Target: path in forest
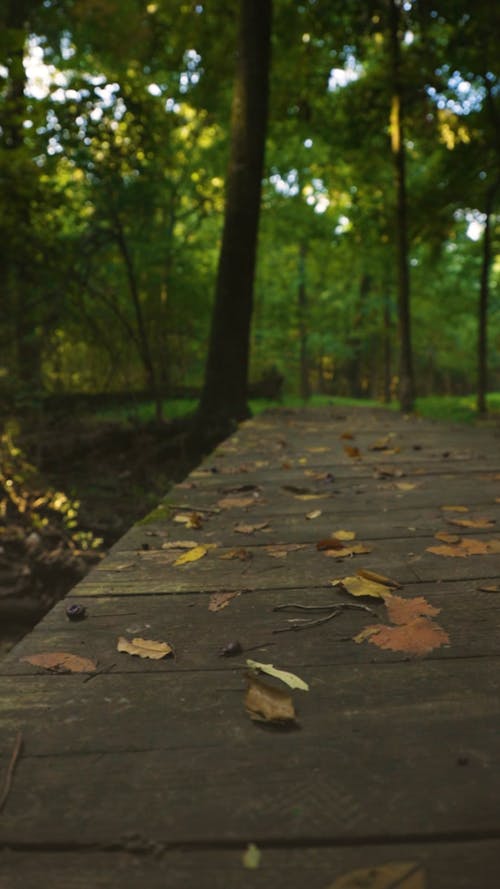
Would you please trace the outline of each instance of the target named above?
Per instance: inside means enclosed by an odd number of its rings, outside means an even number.
[[[0,673],[0,798],[19,731],[24,741],[0,818],[0,886],[4,889],[39,889],[40,882],[55,889],[166,889],[297,889],[402,888],[413,889],[497,889],[500,863],[500,704],[498,674],[500,646],[500,439],[498,430],[460,427],[403,417],[381,409],[333,409],[271,412],[246,423],[179,486],[147,521],[134,526],[113,548],[107,558],[6,657]],[[291,690],[298,721],[289,728],[254,722],[245,710],[246,657],[291,671],[309,684],[309,691]],[[355,599],[330,581],[358,575],[359,571],[377,572],[401,583],[401,589],[382,587],[384,597]],[[365,604],[377,614],[348,608],[329,622],[296,632],[281,632],[294,618],[325,616],[325,612],[272,610],[286,604],[334,606],[339,603]],[[94,673],[47,672],[22,658],[65,651],[97,662]],[[155,662],[116,651],[120,636],[168,641],[176,655]],[[339,530],[357,535],[332,546],[365,545],[366,553],[316,547]],[[258,868],[244,867],[243,852],[251,842],[261,850]],[[70,623],[65,608],[75,602],[86,606],[86,620]],[[220,657],[220,649],[237,640],[245,651],[232,657]],[[389,627],[357,643],[352,638],[373,624]],[[218,612],[212,595],[238,592]],[[350,881],[341,876],[364,867],[373,870]],[[186,552],[194,561],[173,565]],[[282,681],[261,679],[288,692]]]

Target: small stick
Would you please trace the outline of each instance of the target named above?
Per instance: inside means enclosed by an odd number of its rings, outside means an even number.
[[[326,616],[315,620],[305,620],[299,624],[295,622],[293,625],[286,627],[274,629],[271,631],[275,634],[291,631],[297,631],[310,628],[327,622],[336,617],[342,612],[339,608]]]
[[[11,789],[12,781],[17,762],[19,758],[22,749],[23,741],[22,733],[18,732],[12,752],[11,758],[8,765],[5,777],[3,789],[0,795],[0,811],[1,813],[6,802]]]
[[[310,605],[305,605],[298,603],[286,603],[278,605],[273,608],[273,611],[284,610],[291,610],[320,611],[331,610],[332,605],[320,605],[316,606]],[[362,604],[354,603],[337,603],[334,607],[337,609],[350,609],[367,611],[368,612],[376,617],[378,617],[377,613],[367,606]]]
[[[192,512],[207,513],[217,513],[221,511],[219,508],[215,507],[210,508],[196,507],[184,504],[168,504],[168,506],[174,509],[187,510]]]

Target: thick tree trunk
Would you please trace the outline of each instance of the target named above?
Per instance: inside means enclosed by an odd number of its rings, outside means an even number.
[[[488,315],[489,293],[489,274],[492,256],[491,235],[491,217],[496,187],[492,187],[487,193],[485,211],[485,226],[483,238],[482,260],[478,314],[478,369],[477,392],[477,411],[484,416],[487,412],[487,402],[486,398],[488,386]]]
[[[267,120],[270,56],[271,0],[239,0],[240,17],[237,66],[231,116],[231,146],[226,188],[225,218],[219,259],[215,299],[204,386],[197,414],[197,425],[214,430],[224,428],[248,415],[247,386],[250,332],[253,303],[253,289]]]
[[[401,63],[399,25],[399,0],[390,0],[390,43],[393,92],[391,110],[390,127],[396,197],[395,237],[397,256],[398,288],[398,323],[400,356],[399,361],[399,395],[401,411],[408,412],[413,411],[415,392],[412,353],[411,330],[410,293],[406,182],[406,163],[403,126],[403,91],[401,79]]]
[[[300,377],[300,394],[303,401],[308,401],[311,396],[311,390],[309,376],[308,343],[307,302],[306,275],[306,270],[305,265],[306,261],[307,249],[305,244],[301,244],[299,250],[299,273],[298,296],[299,351]]]

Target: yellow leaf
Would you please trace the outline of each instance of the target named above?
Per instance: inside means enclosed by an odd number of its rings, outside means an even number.
[[[460,505],[448,505],[446,506],[442,506],[440,507],[442,511],[455,512],[461,512],[459,513],[467,512],[469,511],[468,507]]]
[[[360,543],[350,546],[346,546],[339,549],[324,549],[324,555],[335,558],[343,558],[359,554],[364,554],[372,552],[372,549]]]
[[[325,889],[364,889],[394,889],[397,885],[397,889],[426,889],[427,885],[426,874],[422,865],[417,862],[402,862],[398,861],[376,866],[354,870],[339,877]]]
[[[357,569],[356,575],[359,577],[382,584],[388,587],[397,589],[401,588],[401,584],[398,582],[383,575],[365,568]]]
[[[389,593],[386,585],[358,576],[349,576],[329,582],[334,586],[340,586],[344,591],[353,596],[358,597],[370,597],[385,600]]]
[[[352,540],[356,538],[356,532],[347,530],[340,530],[332,532],[331,536],[339,540],[344,541]]]
[[[406,482],[395,482],[395,486],[398,490],[403,491],[408,491],[413,490],[418,487],[416,483]]]
[[[200,559],[206,555],[208,550],[206,546],[199,545],[191,549],[190,549],[176,559],[173,564],[175,566],[181,566],[188,563],[196,561]]]
[[[460,527],[484,529],[492,527],[496,523],[494,519],[482,516],[478,516],[474,518],[466,518],[448,519],[449,524],[451,524]]]
[[[117,645],[117,650],[132,655],[155,660],[161,659],[173,653],[173,649],[168,643],[160,641],[148,640],[138,637],[134,638],[130,641],[124,637],[119,637]]]
[[[321,516],[322,515],[322,511],[318,509],[310,512],[306,514],[305,518],[309,520],[313,520]]]
[[[272,676],[282,681],[291,688],[295,688],[307,691],[309,690],[309,685],[299,677],[292,673],[275,668],[272,664],[266,664],[255,661],[251,659],[247,659],[246,662],[249,667]]]
[[[268,722],[282,724],[294,722],[296,717],[292,699],[289,694],[266,683],[249,674],[247,691],[245,697],[245,706],[248,713],[254,721]]]
[[[258,847],[253,843],[249,843],[243,855],[242,862],[244,867],[248,869],[257,869],[260,865],[262,855]]]
[[[484,584],[477,587],[477,590],[480,591],[490,593],[500,593],[500,584]]]
[[[202,520],[203,518],[201,514],[196,512],[190,513],[178,513],[173,517],[173,521],[177,523],[184,524],[187,528],[192,529],[198,529],[202,527]]]

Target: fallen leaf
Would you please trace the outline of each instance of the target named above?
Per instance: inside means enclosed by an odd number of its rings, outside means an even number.
[[[252,524],[238,523],[234,525],[234,531],[238,533],[247,534],[251,534],[257,531],[262,530],[268,527],[269,523],[267,522],[260,522],[262,523]]]
[[[258,492],[261,490],[258,485],[248,483],[236,486],[224,488],[224,493],[227,494],[245,493],[252,492]]]
[[[357,869],[339,877],[325,889],[397,889],[426,889],[427,883],[425,870],[419,862],[405,862],[397,861],[367,868]]]
[[[354,435],[351,433],[347,431],[343,433],[339,436],[339,438],[345,440],[350,440],[354,439]]]
[[[398,582],[383,575],[365,568],[361,568],[356,571],[357,576],[391,588],[401,588],[402,585]]]
[[[310,512],[306,514],[305,518],[308,520],[313,520],[321,516],[322,515],[322,511],[318,509]]]
[[[356,532],[348,530],[344,530],[340,529],[342,530],[337,530],[332,532],[332,537],[336,538],[337,540],[346,541],[352,540],[356,538]]]
[[[386,650],[400,651],[413,656],[422,656],[437,648],[450,642],[449,636],[440,625],[426,617],[418,617],[408,623],[395,626],[389,626],[380,624],[367,627],[365,639],[380,648]]]
[[[324,453],[330,451],[329,447],[325,446],[317,446],[313,447],[309,447],[305,449],[310,453]]]
[[[253,554],[249,550],[242,548],[234,548],[218,557],[222,560],[229,560],[238,559],[242,561],[248,561],[253,558]]]
[[[462,512],[467,512],[469,511],[468,507],[460,505],[446,505],[439,508],[443,511],[456,512],[464,513]]]
[[[355,555],[371,553],[373,548],[368,547],[362,543],[358,543],[350,546],[342,546],[338,549],[327,549],[323,552],[325,556],[337,558],[343,558]]]
[[[183,554],[176,559],[173,564],[175,566],[180,566],[196,561],[200,559],[206,555],[208,551],[208,546],[198,545],[193,548],[188,550]]]
[[[345,445],[344,447],[344,451],[349,458],[359,459],[361,458],[361,454],[358,447],[350,446],[349,445]]]
[[[227,497],[223,498],[218,501],[218,507],[225,509],[240,508],[244,508],[250,506],[255,505],[257,499],[254,495],[249,497]]]
[[[90,673],[95,671],[97,666],[97,662],[88,658],[66,652],[50,652],[23,656],[20,660],[53,672]]]
[[[308,547],[308,544],[277,544],[273,545],[268,545],[265,547],[267,554],[275,558],[286,558],[289,552],[292,552],[303,549]]]
[[[384,466],[380,466],[374,468],[373,474],[375,478],[383,479],[384,478],[400,478],[404,476],[405,472],[401,469],[396,467]]]
[[[154,660],[159,660],[173,653],[173,649],[168,643],[160,641],[148,640],[137,636],[130,641],[124,637],[119,637],[116,649],[120,652],[127,653],[131,655]]]
[[[240,595],[240,592],[217,592],[210,595],[208,610],[212,612],[217,612],[227,607],[232,600]]]
[[[135,567],[135,562],[129,562],[127,563],[123,563],[116,565],[113,566],[113,570],[116,571],[121,571]]]
[[[496,524],[496,520],[487,517],[479,516],[475,518],[447,519],[448,523],[457,526],[461,527],[481,529],[482,528],[489,528]]]
[[[316,548],[318,551],[329,550],[339,550],[344,547],[344,543],[337,538],[332,536],[328,538],[322,539],[316,543]]]
[[[308,460],[306,457],[302,457],[298,459],[298,463],[301,465],[303,465],[307,464]]]
[[[331,585],[341,587],[347,593],[356,597],[369,597],[385,600],[389,594],[386,585],[366,578],[361,576],[349,576],[339,579],[330,581]]]
[[[198,529],[202,527],[203,516],[200,513],[194,512],[190,513],[178,513],[173,517],[173,521],[178,523],[183,524],[190,529]]]
[[[444,544],[440,546],[430,546],[425,550],[439,556],[448,557],[467,557],[473,555],[482,555],[492,551],[488,547],[488,541],[482,541],[472,538],[459,538],[459,542],[455,544]]]
[[[493,539],[486,541],[487,549],[487,553],[500,553],[500,538],[496,538],[498,539]]]
[[[353,641],[358,644],[360,644],[368,639],[379,631],[379,625],[371,625],[366,627],[353,637]]]
[[[435,616],[439,614],[442,609],[432,606],[423,596],[406,599],[395,595],[389,595],[385,600],[387,611],[392,623],[399,625],[406,624],[412,622],[415,618],[425,616]]]
[[[242,860],[243,866],[247,869],[257,869],[260,865],[262,855],[258,847],[253,843],[249,843],[243,855]]]
[[[198,545],[196,541],[189,541],[168,541],[162,544],[161,549],[169,550],[174,549],[190,549],[195,547]]]
[[[484,584],[486,585],[481,585],[477,587],[477,590],[480,591],[490,593],[499,593],[500,591],[500,585],[498,584]]]
[[[458,534],[452,534],[445,532],[438,532],[434,534],[434,538],[444,543],[452,544],[456,544],[460,542],[461,538]]]
[[[394,436],[394,432],[376,440],[369,448],[370,450],[375,451],[385,451],[391,448],[391,443]]]
[[[247,659],[246,662],[249,667],[272,676],[282,681],[293,689],[297,688],[305,691],[309,691],[309,685],[303,680],[301,678],[290,672],[278,669],[271,664],[266,664],[255,661],[251,659]]]
[[[396,482],[394,487],[403,492],[404,492],[416,489],[419,486],[415,483],[407,482]]]
[[[301,494],[295,494],[294,497],[295,499],[303,501],[307,501],[316,499],[324,499],[331,496],[331,495],[325,492],[317,492],[319,493]]]
[[[254,721],[268,722],[282,724],[287,724],[295,722],[296,716],[292,699],[289,694],[266,683],[249,674],[247,677],[248,685],[245,697],[245,706],[248,713]]]

